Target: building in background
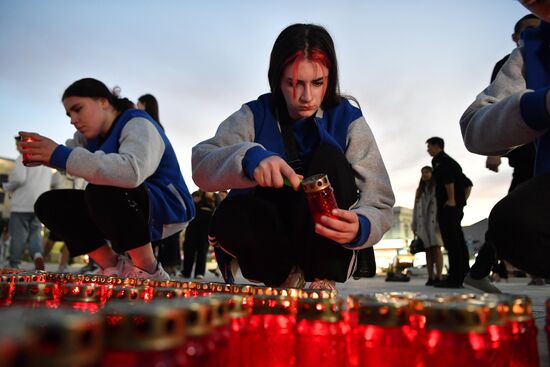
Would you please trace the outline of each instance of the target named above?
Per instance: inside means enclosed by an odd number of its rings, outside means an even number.
[[[411,227],[413,209],[398,206],[393,208],[394,220],[393,224],[389,231],[384,235],[380,242],[374,246],[375,257],[378,270],[386,270],[393,261],[396,256],[408,251],[408,245],[414,236]],[[419,260],[425,257],[424,256],[420,256]],[[425,259],[422,260],[425,264]]]

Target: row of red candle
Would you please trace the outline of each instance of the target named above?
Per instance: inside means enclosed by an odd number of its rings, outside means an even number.
[[[367,303],[375,301],[386,305],[381,307],[388,312],[388,306],[396,300],[407,300],[406,307],[401,306],[400,309],[407,310],[407,322],[399,325],[395,330],[399,336],[404,333],[409,336],[404,343],[413,353],[415,357],[409,360],[415,361],[419,355],[428,358],[434,355],[427,349],[438,350],[434,346],[439,346],[453,339],[452,335],[463,337],[462,333],[457,333],[459,325],[455,325],[456,330],[450,330],[450,335],[446,334],[455,317],[462,320],[468,317],[472,317],[472,329],[467,332],[468,339],[466,346],[474,350],[487,343],[487,337],[491,342],[490,353],[485,357],[493,359],[497,356],[502,360],[512,363],[511,365],[536,365],[538,358],[536,347],[536,331],[532,318],[529,302],[524,298],[497,297],[492,299],[486,297],[481,304],[469,303],[467,310],[460,310],[460,305],[443,306],[444,304],[453,301],[452,297],[427,299],[413,294],[390,294],[377,297],[357,297],[350,299],[350,312],[343,312],[349,319],[342,326],[344,330],[361,330],[359,323],[359,309],[356,305],[363,305],[361,309],[368,309]],[[346,333],[347,353],[336,353],[337,357],[344,355],[352,366],[359,361],[359,353],[354,351],[369,349],[361,346],[360,340],[368,335],[376,335],[375,331],[380,325],[373,324],[368,327],[369,331],[352,337],[354,333]],[[296,323],[296,318],[291,314],[282,317],[278,315],[264,316],[259,317],[253,313],[250,319],[252,325],[257,324],[258,319],[268,319],[280,321],[289,318],[288,324]],[[272,288],[242,286],[241,291],[245,293],[266,294],[275,292]],[[412,334],[432,347],[423,350],[414,340],[410,340]],[[173,290],[166,290],[162,297],[167,298],[178,296]],[[299,328],[288,328],[284,333],[300,335]],[[382,332],[377,334],[388,336],[392,334],[387,324]],[[513,350],[507,355],[507,346],[513,346],[517,349],[527,351],[520,353]],[[454,301],[473,298],[469,295],[454,296]],[[205,294],[210,293],[216,287],[208,286],[204,283],[199,288],[210,289],[210,292],[201,292]],[[468,360],[475,357],[476,353],[471,357],[466,350],[460,354]],[[262,354],[266,359],[269,355],[269,347],[274,345],[270,343],[266,348],[266,352]],[[422,309],[433,310],[431,320]],[[298,297],[288,297],[286,302],[292,304]],[[375,358],[376,354],[371,351],[364,358]],[[293,348],[286,348],[287,352],[296,357]],[[259,336],[259,342],[250,345],[261,345],[261,340],[268,340]],[[386,355],[382,353],[386,361],[391,359],[392,354]],[[371,320],[376,313],[371,312],[366,319]],[[452,354],[452,361],[458,361],[457,356]],[[251,335],[262,335],[261,331],[257,331]],[[492,360],[492,365],[498,365],[499,361]],[[323,353],[314,352],[313,357]],[[452,345],[458,345],[456,339]],[[444,357],[436,355],[438,360]],[[67,290],[72,285],[65,285]],[[435,312],[438,307],[443,308]],[[317,346],[323,344],[318,341]],[[280,351],[285,349],[275,348]],[[324,361],[328,360],[323,356]]]
[[[529,304],[525,298],[520,298],[444,303],[435,299],[412,303],[417,310],[422,306],[422,311],[413,315],[411,305],[403,300],[383,300],[370,296],[355,297],[352,309],[342,313],[343,300],[337,299],[312,300],[308,299],[297,300],[289,297],[259,296],[254,298],[243,298],[235,303],[240,311],[238,317],[226,318],[230,298],[222,301],[215,297],[198,298],[184,302],[141,304],[131,307],[126,304],[112,305],[103,312],[111,341],[103,356],[103,366],[121,364],[131,366],[152,365],[155,360],[180,360],[171,365],[193,366],[214,365],[272,366],[365,365],[388,366],[430,366],[443,363],[449,367],[472,363],[495,366],[537,366],[536,333],[529,312]]]

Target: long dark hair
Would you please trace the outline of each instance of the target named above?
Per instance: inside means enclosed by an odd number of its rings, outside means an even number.
[[[421,168],[421,171],[426,170],[431,171],[432,175],[431,179],[427,181],[422,180],[422,178],[420,179],[418,187],[416,191],[416,199],[419,199],[422,194],[423,193],[425,188],[427,187],[430,192],[434,190],[435,188],[435,180],[433,176],[433,168],[429,166],[425,166]]]
[[[154,120],[160,124],[159,113],[159,108],[157,100],[153,95],[149,94],[145,94],[138,98],[138,101],[143,104],[145,108],[144,109]]]
[[[329,69],[328,83],[325,95],[321,106],[326,109],[334,106],[341,102],[342,97],[339,90],[339,83],[337,59],[333,40],[327,30],[322,26],[311,24],[293,24],[284,29],[277,38],[272,49],[268,74],[269,85],[276,105],[280,103],[283,97],[280,87],[282,75],[286,66],[300,59],[309,59],[320,63]]]
[[[96,99],[99,98],[105,98],[119,113],[131,108],[136,108],[133,102],[126,98],[122,98],[119,96],[120,88],[115,87],[111,92],[103,82],[92,78],[83,78],[71,84],[64,92],[62,97],[62,101],[69,97],[87,97]]]

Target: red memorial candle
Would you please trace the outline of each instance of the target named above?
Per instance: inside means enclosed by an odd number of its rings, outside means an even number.
[[[325,216],[333,217],[332,210],[338,208],[334,194],[334,192],[327,175],[323,174],[316,174],[318,175],[311,176],[303,180],[302,184],[309,209],[315,223],[320,223],[320,217],[324,215]]]
[[[451,302],[453,303],[431,305],[424,310],[426,317],[425,333],[420,337],[424,342],[424,367],[433,367],[440,366],[453,367],[476,366],[493,366],[499,350],[492,341],[488,329],[486,309],[483,305],[461,302]]]
[[[287,367],[294,366],[295,357],[294,353],[295,339],[294,328],[296,320],[296,301],[291,298],[283,296],[258,296],[253,299],[252,312],[250,319],[250,334],[246,341],[249,349],[244,366]]]
[[[383,301],[365,298],[361,300],[358,306],[359,310],[359,326],[356,340],[359,356],[359,366],[376,366],[385,367],[395,366],[408,367],[419,366],[420,355],[418,345],[417,331],[409,324],[409,307],[407,301]]]
[[[342,307],[343,301],[340,299],[300,299],[297,305],[296,338],[295,352],[296,360],[296,366],[305,367],[332,366],[346,366],[348,358],[346,351],[345,327],[342,316]]]
[[[185,341],[185,315],[181,308],[173,307],[170,302],[156,302],[147,304],[114,303],[107,306],[104,311],[105,317],[105,332],[106,336],[104,356],[101,367],[148,367],[152,366],[175,367],[187,366],[182,347]]]
[[[22,164],[28,167],[38,166],[42,164],[41,162],[32,161],[30,158],[30,154],[29,153],[25,153],[25,149],[22,149],[23,153],[22,154]],[[21,138],[23,142],[33,142],[34,140],[32,137],[28,136],[27,137],[23,137]]]

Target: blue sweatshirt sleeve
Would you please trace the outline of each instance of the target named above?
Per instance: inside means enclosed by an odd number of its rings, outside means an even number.
[[[359,214],[358,216],[360,225],[359,232],[356,238],[356,239],[349,243],[344,245],[345,247],[354,249],[353,248],[365,243],[370,235],[371,229],[371,224],[369,220],[363,215]]]
[[[58,145],[57,147],[52,154],[52,155],[50,159],[50,165],[53,167],[58,168],[64,170],[66,170],[66,165],[68,158],[72,151],[72,149],[67,147],[63,145]]]
[[[271,156],[279,155],[273,152],[268,151],[259,146],[254,146],[256,147],[251,148],[246,152],[242,162],[242,166],[245,174],[248,178],[253,179],[253,173],[255,169],[262,160]]]
[[[521,97],[520,106],[521,115],[528,126],[536,130],[541,130],[550,127],[550,116],[546,104],[546,96],[550,89],[549,87],[535,90],[536,91],[526,93]]]

